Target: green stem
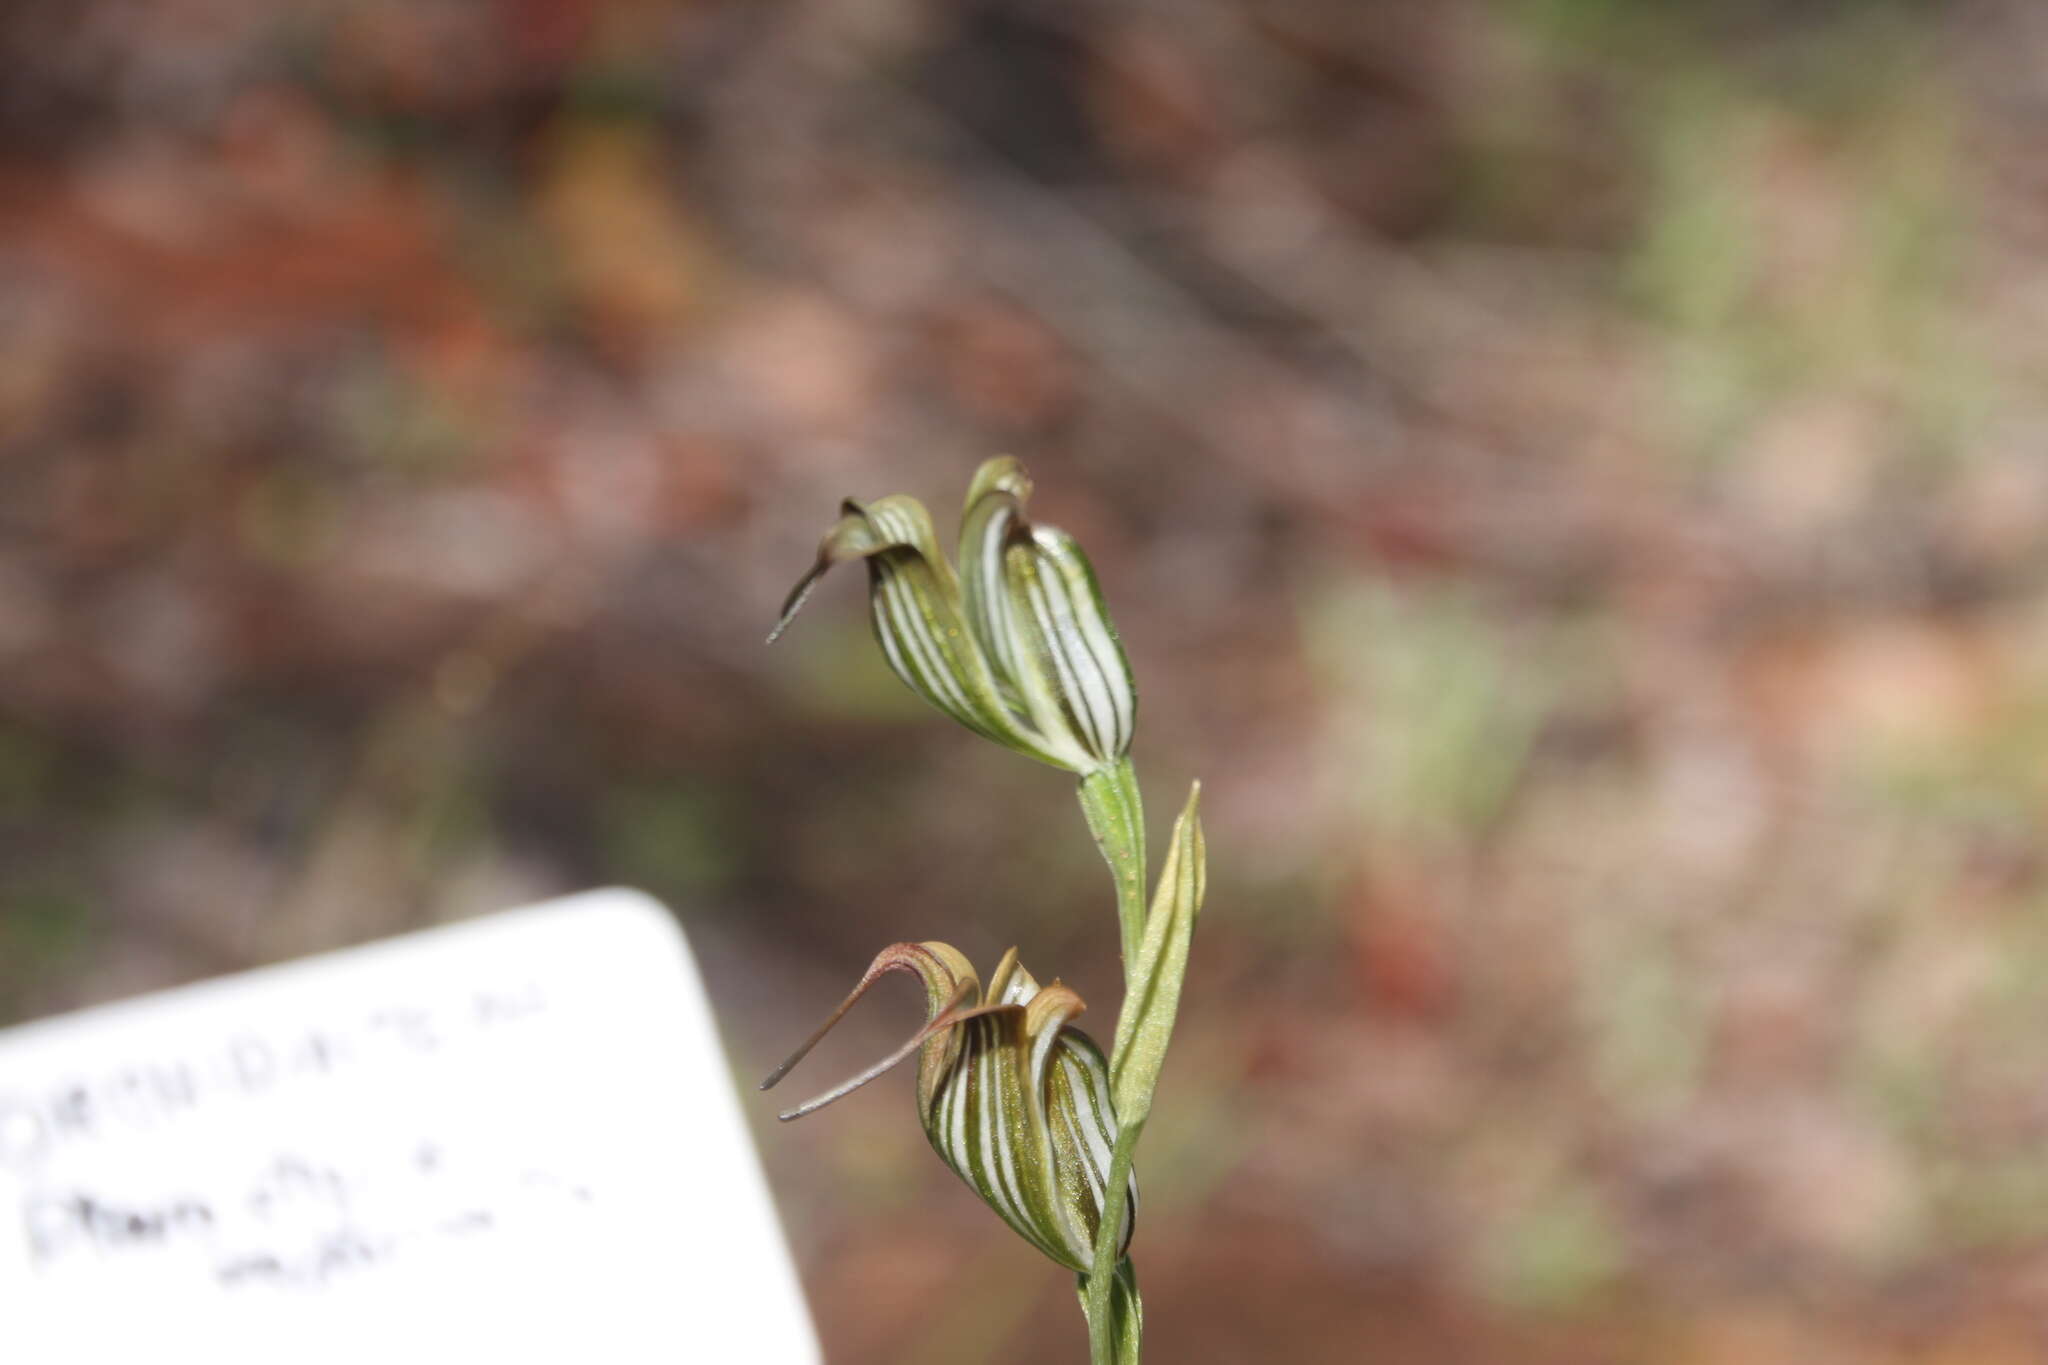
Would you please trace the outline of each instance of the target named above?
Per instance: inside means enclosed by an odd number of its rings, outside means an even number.
[[[1113,1152],[1091,1270],[1080,1279],[1081,1302],[1088,1319],[1092,1365],[1137,1365],[1143,1312],[1132,1263],[1119,1255],[1118,1234],[1123,1224],[1135,1147],[1144,1122],[1122,1126]],[[1127,994],[1137,986],[1130,976],[1137,968],[1147,915],[1146,900],[1147,859],[1141,794],[1131,761],[1126,757],[1082,777],[1078,794],[1085,818],[1110,869],[1115,884]],[[1119,1032],[1113,1053],[1120,1055],[1126,1041]]]
[[[1136,1144],[1143,1122],[1122,1128],[1113,1153],[1105,1201],[1094,1250],[1092,1270],[1082,1277],[1083,1306],[1089,1325],[1092,1365],[1137,1365],[1143,1312],[1130,1259],[1119,1259],[1118,1235],[1123,1223]]]
[[[1111,871],[1116,890],[1123,958],[1127,977],[1135,964],[1146,918],[1145,884],[1147,873],[1142,799],[1132,763],[1127,756],[1082,777],[1078,795],[1084,816]]]
[[[1107,1279],[1110,1292],[1103,1304],[1093,1302],[1091,1276],[1085,1274],[1079,1277],[1078,1287],[1084,1311],[1089,1314],[1091,1365],[1139,1365],[1143,1311],[1132,1261],[1124,1258]]]

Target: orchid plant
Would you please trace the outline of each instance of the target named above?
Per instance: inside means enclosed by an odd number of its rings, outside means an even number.
[[[1041,987],[1010,949],[983,983],[963,954],[939,941],[885,947],[837,1011],[761,1085],[776,1085],[882,976],[901,971],[918,977],[926,997],[926,1023],[889,1057],[781,1116],[785,1121],[813,1112],[916,1056],[918,1115],[933,1149],[1012,1229],[1058,1264],[1076,1272],[1094,1365],[1128,1365],[1139,1360],[1143,1311],[1129,1254],[1138,1200],[1133,1160],[1172,1033],[1192,934],[1204,894],[1205,858],[1197,782],[1175,825],[1156,891],[1147,905],[1145,832],[1140,791],[1129,756],[1138,700],[1125,654],[1086,555],[1069,534],[1027,519],[1030,481],[1017,460],[1005,457],[983,464],[966,496],[957,569],[943,556],[927,509],[911,496],[893,495],[865,505],[848,499],[768,639],[777,639],[830,568],[855,558],[867,564],[873,627],[888,665],[913,692],[978,735],[1079,777],[1079,804],[1115,882],[1126,987],[1109,1055],[1073,1024],[1085,1003],[1058,980]]]

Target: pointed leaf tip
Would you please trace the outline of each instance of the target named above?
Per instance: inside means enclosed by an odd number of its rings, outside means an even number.
[[[784,633],[824,575],[830,569],[830,561],[821,556],[820,560],[799,582],[785,600],[776,623],[766,637],[766,644],[773,645]]]
[[[772,645],[779,639],[806,602],[818,583],[836,563],[874,552],[878,542],[862,504],[848,497],[842,501],[839,518],[821,540],[814,564],[799,581],[785,599],[776,624],[767,636],[766,643]]]

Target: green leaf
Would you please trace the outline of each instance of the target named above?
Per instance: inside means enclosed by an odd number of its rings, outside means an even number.
[[[1199,814],[1200,782],[1196,782],[1177,820],[1145,926],[1144,938],[1136,962],[1127,968],[1127,991],[1120,1009],[1111,1081],[1119,1119],[1126,1126],[1141,1125],[1148,1116],[1152,1097],[1174,1027],[1191,940],[1205,892],[1206,850]]]

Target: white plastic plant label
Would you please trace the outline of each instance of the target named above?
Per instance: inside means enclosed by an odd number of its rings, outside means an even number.
[[[0,1032],[0,1359],[42,1362],[207,1361],[214,1365],[296,1362],[702,1362],[809,1365],[820,1357],[692,959],[670,916],[640,894],[606,890]]]

